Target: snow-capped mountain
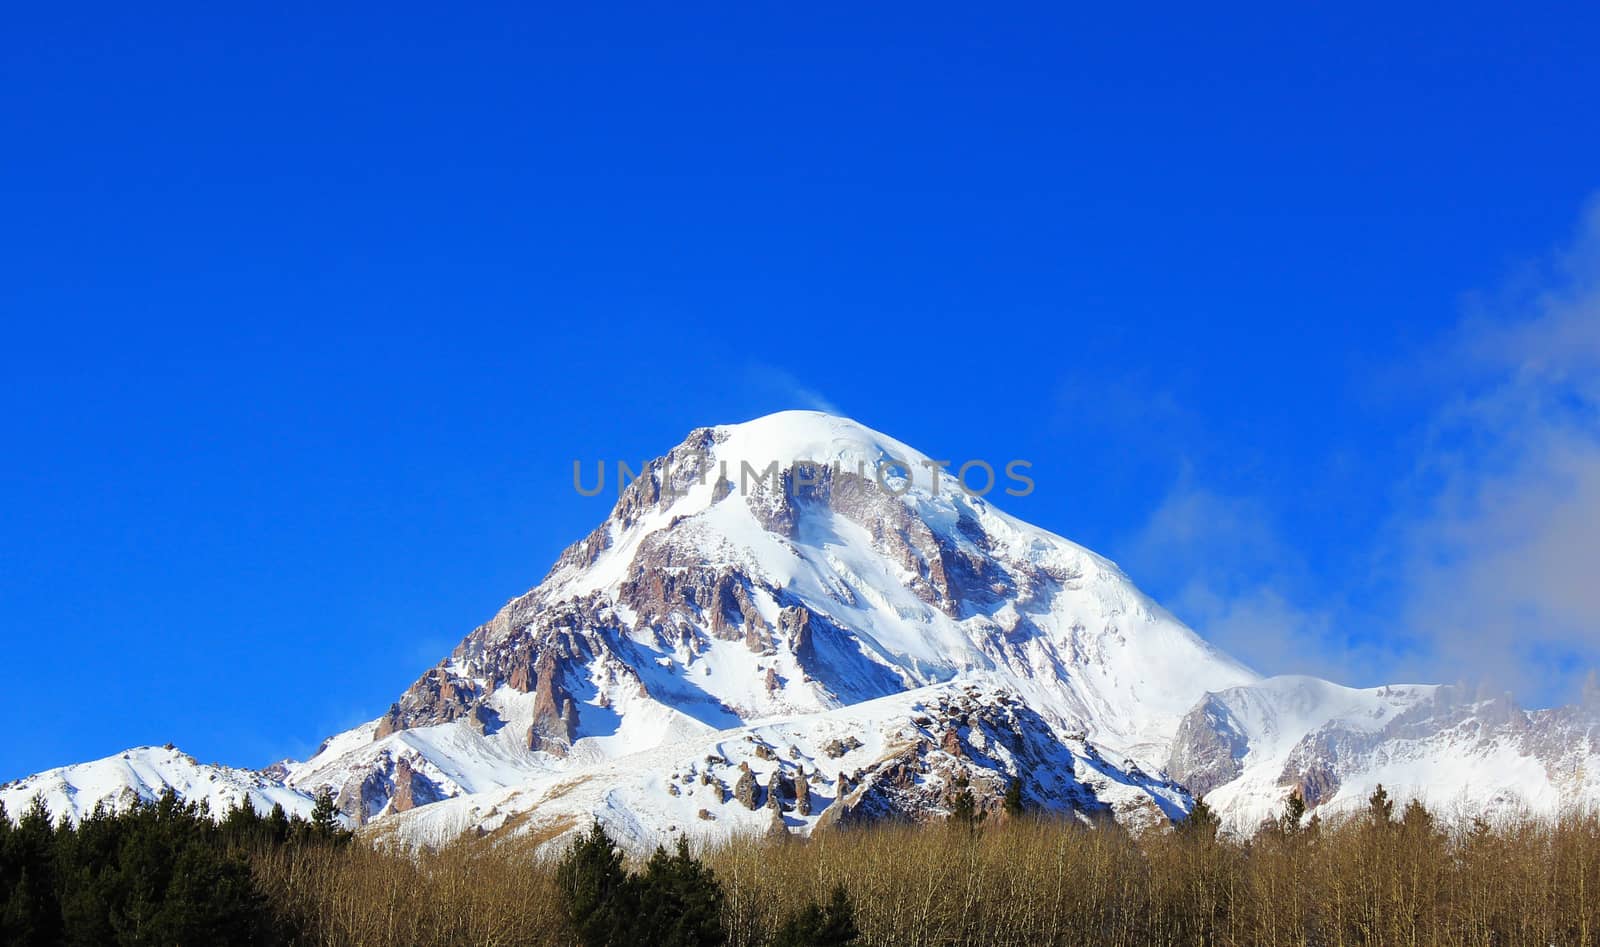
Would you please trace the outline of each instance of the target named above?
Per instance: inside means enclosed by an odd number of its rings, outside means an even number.
[[[0,786],[0,801],[13,819],[21,815],[37,795],[53,814],[76,817],[90,813],[100,804],[113,811],[135,802],[154,802],[169,788],[186,801],[206,803],[212,813],[219,816],[246,799],[263,814],[281,803],[288,814],[309,817],[315,799],[284,785],[277,774],[202,763],[169,745],[165,747],[137,747],[99,760],[48,770]]]
[[[737,425],[698,429],[624,488],[608,520],[563,553],[544,580],[471,633],[376,720],[329,739],[311,759],[252,775],[255,802],[304,805],[326,787],[353,823],[416,844],[471,831],[557,837],[597,816],[627,843],[644,848],[676,832],[809,831],[871,818],[941,818],[961,794],[992,810],[1014,778],[1030,806],[1140,826],[1182,817],[1200,791],[1240,830],[1253,828],[1297,786],[1314,805],[1342,806],[1380,780],[1400,795],[1548,808],[1597,796],[1590,772],[1600,750],[1592,707],[1526,714],[1504,701],[1465,701],[1448,688],[1410,686],[1358,691],[1306,678],[1264,679],[1211,646],[1139,591],[1113,563],[968,494],[923,453],[851,421],[813,412],[785,412]],[[115,758],[0,786],[0,797],[13,812],[43,786],[52,809],[78,814],[109,792],[200,791],[206,773],[111,765]],[[239,771],[217,770],[213,780],[240,781]]]
[[[1310,807],[1330,814],[1358,809],[1380,783],[1401,799],[1419,798],[1434,811],[1448,815],[1550,814],[1573,808],[1590,808],[1600,801],[1600,701],[1590,696],[1576,706],[1526,712],[1507,696],[1469,696],[1461,687],[1408,685],[1356,690],[1309,677],[1283,676],[1209,694],[1181,721],[1166,770],[1223,814],[1233,829],[1248,832],[1279,808],[1287,793],[1297,789]]]

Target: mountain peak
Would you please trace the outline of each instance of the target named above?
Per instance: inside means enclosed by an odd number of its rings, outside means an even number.
[[[906,444],[852,419],[811,410],[786,410],[763,416],[745,422],[712,427],[717,458],[735,462],[748,461],[760,469],[777,460],[782,468],[802,460],[822,464],[841,462],[852,467],[858,460],[869,465],[869,470],[881,461],[892,459],[920,467],[931,458]]]

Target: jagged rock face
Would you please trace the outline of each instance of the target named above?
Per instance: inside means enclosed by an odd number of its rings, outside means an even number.
[[[400,698],[380,721],[374,739],[381,739],[398,730],[447,723],[468,715],[481,695],[474,683],[450,672],[448,668],[442,665],[428,670]]]
[[[758,807],[758,793],[759,789],[754,775],[747,764],[743,764],[740,776],[733,789],[733,798],[747,809],[754,810]]]
[[[355,825],[361,826],[385,814],[402,812],[446,798],[446,794],[424,769],[413,768],[413,757],[404,753],[396,754],[385,748],[366,766],[354,770],[347,775],[334,797],[335,807]]]
[[[1172,780],[1149,776],[1130,762],[1111,764],[1093,745],[1063,738],[1011,693],[959,687],[919,707],[893,748],[864,768],[839,776],[837,801],[823,811],[816,830],[891,820],[927,822],[948,819],[958,793],[970,791],[977,811],[989,817],[1000,814],[1007,786],[1016,778],[1029,808],[1073,815],[1088,823],[1109,819],[1136,826],[1160,825],[1186,810],[1191,798]]]
[[[829,758],[836,759],[861,746],[860,741],[852,735],[841,740],[839,739],[831,740],[824,748],[824,752]]]
[[[393,785],[384,772],[375,768],[352,773],[346,780],[335,797],[335,806],[340,812],[354,821],[358,825],[363,825],[386,806],[393,791]]]
[[[396,762],[393,793],[390,800],[390,808],[395,812],[407,811],[417,806],[415,779],[408,760],[403,757]]]
[[[531,750],[542,750],[564,756],[573,739],[577,729],[577,713],[574,702],[561,681],[563,669],[562,660],[551,648],[540,653],[535,669],[537,681],[533,706],[533,721],[529,727],[528,745]]]
[[[1180,722],[1167,765],[1168,772],[1197,796],[1203,796],[1216,787],[1236,779],[1243,771],[1242,759],[1248,747],[1248,742],[1235,723],[1226,705],[1213,695],[1207,695]]]
[[[286,759],[271,764],[259,770],[260,774],[269,779],[280,782],[286,778],[292,771],[295,761]]]
[[[1197,793],[1205,793],[1236,831],[1251,831],[1292,792],[1299,792],[1309,808],[1337,812],[1357,809],[1379,783],[1445,812],[1466,809],[1481,814],[1527,806],[1551,812],[1575,799],[1595,798],[1589,770],[1600,747],[1600,709],[1583,706],[1529,712],[1502,695],[1484,699],[1470,697],[1454,687],[1386,687],[1357,691],[1308,678],[1276,678],[1209,696],[1182,721],[1168,770]],[[1481,774],[1471,782],[1441,780],[1436,774],[1465,770]]]
[[[780,812],[790,807],[787,802],[793,795],[792,782],[780,771],[773,774],[766,792],[766,807]]]
[[[1417,686],[1364,693],[1299,679],[1263,679],[1205,643],[1140,592],[1109,561],[963,493],[949,473],[936,484],[929,457],[855,423],[809,412],[788,412],[740,425],[698,429],[621,490],[608,519],[562,553],[542,582],[467,635],[446,660],[427,671],[377,720],[329,739],[312,759],[262,776],[261,796],[301,801],[328,787],[352,819],[419,845],[466,831],[561,833],[599,816],[629,847],[647,851],[676,832],[813,831],[870,819],[944,819],[959,784],[983,811],[997,810],[1009,780],[1020,778],[1028,806],[1075,817],[1147,827],[1184,814],[1192,799],[1180,780],[1248,828],[1296,786],[1312,805],[1339,806],[1401,761],[1466,751],[1495,792],[1512,784],[1495,773],[1536,767],[1539,793],[1600,798],[1600,747],[1591,709],[1526,712],[1506,702],[1472,701]],[[902,463],[880,483],[879,464],[889,457]]]
[[[410,758],[403,756],[395,761],[392,783],[392,792],[388,806],[389,812],[404,812],[439,800],[444,797],[436,784],[423,773],[412,769]]]

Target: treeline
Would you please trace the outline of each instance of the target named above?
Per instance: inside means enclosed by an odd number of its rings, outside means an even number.
[[[1492,824],[1479,820],[1443,822],[1419,805],[1398,807],[1380,790],[1362,814],[1330,823],[1306,815],[1298,800],[1248,843],[1221,838],[1205,806],[1177,830],[1138,834],[1016,814],[930,826],[887,825],[827,833],[810,840],[738,838],[695,853],[686,844],[631,862],[597,825],[556,855],[535,855],[536,839],[465,839],[418,854],[359,841],[348,845],[333,824],[238,815],[213,823],[199,810],[167,802],[64,830],[33,809],[3,839],[6,943],[200,943],[637,945],[1081,945],[1600,945],[1600,821],[1591,816]],[[18,860],[42,835],[54,857]],[[11,928],[15,917],[53,918],[54,927]],[[26,908],[43,891],[53,892],[53,910]]]
[[[1173,831],[1136,834],[1023,814],[926,826],[886,825],[825,833],[811,839],[736,838],[699,853],[660,853],[631,869],[606,837],[592,829],[559,858],[537,859],[529,842],[467,839],[412,858],[356,844],[341,852],[292,852],[256,865],[267,891],[321,944],[578,944],[725,943],[733,947],[820,942],[832,916],[861,945],[1215,945],[1495,945],[1600,945],[1600,820],[1589,816],[1490,824],[1481,820],[1443,822],[1418,804],[1400,808],[1379,792],[1361,815],[1324,823],[1291,798],[1287,812],[1246,843],[1220,836],[1207,808]],[[664,934],[663,918],[684,919]],[[830,916],[836,889],[843,907]]]
[[[156,802],[140,802],[114,813],[100,807],[77,823],[53,822],[39,798],[14,821],[0,804],[0,943],[22,945],[72,945],[271,944],[293,942],[298,936],[291,920],[275,911],[253,873],[252,860],[264,850],[336,850],[349,842],[351,835],[340,827],[331,797],[320,796],[311,820],[288,816],[280,805],[263,817],[246,802],[215,818],[205,804],[182,803],[170,790]]]
[[[622,854],[600,825],[595,824],[587,835],[572,844],[555,868],[555,886],[568,929],[585,947],[607,947],[611,945],[659,945],[663,947],[708,947],[727,943],[726,894],[714,871],[690,854],[686,840],[679,838],[674,855],[659,847],[638,873],[625,869]],[[777,947],[849,947],[859,936],[851,900],[843,885],[835,884],[825,905],[813,901],[796,910],[779,925],[770,941]]]

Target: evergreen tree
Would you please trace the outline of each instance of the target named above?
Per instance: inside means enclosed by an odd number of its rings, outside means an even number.
[[[623,867],[621,853],[596,820],[588,834],[574,841],[557,866],[557,883],[566,896],[565,907],[567,919],[579,941],[587,947],[626,943],[625,935],[635,915],[636,887]]]
[[[171,874],[156,911],[148,918],[146,942],[168,944],[246,944],[263,942],[271,931],[264,898],[253,884],[249,865],[240,853],[226,854],[216,846],[199,844],[193,839],[163,853],[173,859]]]
[[[957,791],[951,799],[949,822],[954,826],[971,830],[976,828],[984,819],[987,813],[978,808],[976,799],[970,787],[968,779],[963,775],[956,778],[954,785]]]
[[[1017,778],[1012,778],[1008,783],[1003,803],[1003,810],[1007,816],[1014,818],[1021,816],[1024,810],[1021,781]]]
[[[565,910],[574,935],[586,947],[609,945],[660,945],[666,947],[714,947],[727,941],[722,919],[724,892],[713,872],[690,854],[686,840],[680,837],[673,855],[659,847],[637,876],[624,870],[622,854],[597,822],[588,834],[574,841],[556,868],[556,881],[566,895]]]
[[[292,829],[292,823],[281,803],[275,803],[266,820],[266,834],[269,842],[275,846],[280,846],[288,842]]]
[[[62,919],[69,941],[84,944],[114,943],[118,940],[112,917],[120,905],[119,890],[123,887],[120,872],[114,870],[126,835],[126,820],[107,810],[104,805],[97,805],[93,811],[79,821],[75,831],[60,833],[57,838],[56,855]]]
[[[6,836],[4,857],[6,882],[4,905],[0,905],[0,941],[10,944],[50,944],[58,942],[62,936],[60,907],[57,896],[54,857],[56,831],[41,797],[35,796],[26,811]]]
[[[1380,826],[1386,826],[1392,821],[1394,802],[1389,796],[1382,784],[1378,784],[1368,801],[1368,815],[1373,823]]]
[[[686,839],[680,835],[675,853],[670,856],[659,846],[636,881],[638,905],[634,942],[662,947],[698,947],[724,944],[726,937],[721,916],[724,894],[712,871],[690,855]]]
[[[1432,834],[1434,829],[1434,819],[1432,815],[1419,799],[1413,798],[1403,810],[1401,820],[1402,829],[1410,836],[1421,838]]]
[[[316,796],[310,823],[310,833],[315,840],[341,844],[349,840],[350,834],[343,827],[338,817],[338,813],[331,791],[325,787]]]
[[[828,903],[824,906],[811,901],[802,909],[789,917],[777,933],[773,942],[774,947],[847,947],[857,942],[860,933],[855,921],[853,905],[843,885],[836,885],[832,890]]]
[[[228,843],[235,847],[242,847],[264,845],[271,841],[265,821],[256,810],[247,796],[241,796],[227,812],[220,823],[221,833]]]
[[[1188,816],[1181,822],[1177,824],[1177,830],[1184,835],[1211,841],[1215,839],[1220,827],[1219,819],[1203,798],[1196,798]]]
[[[1306,809],[1304,801],[1299,790],[1295,789],[1291,793],[1286,801],[1284,810],[1278,821],[1278,829],[1281,834],[1287,837],[1298,836],[1302,830],[1302,822]]]

